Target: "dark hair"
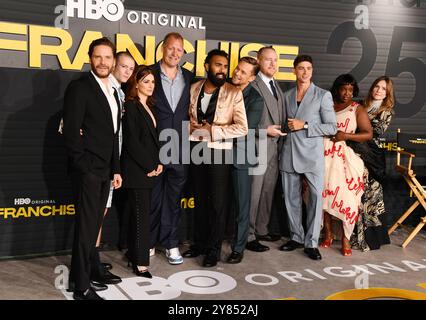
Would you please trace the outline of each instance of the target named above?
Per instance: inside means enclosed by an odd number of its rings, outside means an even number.
[[[92,57],[93,52],[95,47],[102,45],[109,46],[112,50],[114,57],[115,57],[116,52],[116,48],[114,44],[106,37],[102,37],[91,42],[88,53],[89,57]]]
[[[217,49],[214,49],[209,52],[208,53],[205,59],[205,64],[209,64],[213,56],[221,56],[226,58],[227,59],[228,59],[228,55],[225,51]]]
[[[269,50],[267,49],[275,51],[276,50],[272,47],[274,46],[265,46],[261,48],[257,51],[257,58],[259,59],[261,55],[262,55],[264,51]]]
[[[131,55],[129,51],[125,50],[127,51],[121,51],[117,53],[116,54],[116,60],[118,61],[120,57],[125,56],[131,58],[135,63],[136,66],[136,62],[132,55]]]
[[[127,82],[126,99],[126,101],[132,100],[141,102],[138,95],[138,91],[136,87],[137,83],[142,79],[143,79],[150,74],[153,75],[155,81],[155,76],[154,71],[148,66],[144,65],[140,65],[138,66],[137,66],[134,72]],[[152,95],[147,98],[147,104],[149,108],[151,108],[155,105],[155,101]]]
[[[163,42],[163,46],[168,42],[170,38],[172,38],[177,39],[182,41],[182,43],[184,42],[184,38],[179,33],[175,32],[171,32],[169,33],[164,37]]]
[[[372,96],[372,92],[376,85],[381,81],[385,81],[386,83],[386,97],[383,101],[377,113],[381,113],[383,111],[393,111],[394,105],[395,104],[394,89],[393,81],[387,76],[382,76],[378,78],[372,83],[372,84],[369,90],[366,98],[364,101],[364,107],[368,108],[371,104],[373,100]]]
[[[300,63],[305,61],[310,62],[313,67],[313,60],[311,56],[307,55],[298,55],[294,60],[293,64],[294,68]]]
[[[333,97],[333,100],[336,102],[340,101],[339,88],[345,85],[352,85],[353,87],[353,97],[357,97],[359,93],[359,87],[357,82],[355,78],[350,74],[343,74],[341,75],[340,75],[335,79],[331,88],[330,91]]]
[[[239,62],[240,61],[242,61],[252,65],[253,67],[253,74],[256,75],[257,75],[260,69],[260,67],[257,60],[255,58],[248,56],[247,56],[240,58]]]

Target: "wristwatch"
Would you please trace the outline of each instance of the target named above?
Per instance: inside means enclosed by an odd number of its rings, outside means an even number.
[[[303,126],[303,129],[308,129],[308,122],[305,122]]]

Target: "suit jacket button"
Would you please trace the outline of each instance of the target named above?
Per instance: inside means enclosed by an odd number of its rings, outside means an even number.
[[[199,136],[199,141],[203,141],[203,137],[201,136]]]

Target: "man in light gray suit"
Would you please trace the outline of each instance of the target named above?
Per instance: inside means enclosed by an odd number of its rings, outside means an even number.
[[[266,141],[261,139],[256,142],[261,143],[266,143],[267,147],[267,167],[263,175],[253,175],[250,208],[250,226],[248,240],[246,247],[249,251],[262,252],[270,248],[261,244],[258,240],[269,241],[276,241],[280,239],[280,236],[269,234],[267,227],[270,219],[272,205],[275,186],[278,179],[278,150],[280,137],[286,135],[280,131],[283,119],[286,119],[286,112],[283,103],[283,94],[279,86],[273,77],[278,70],[277,62],[278,58],[276,51],[273,47],[264,47],[259,50],[257,55],[260,71],[255,79],[252,83],[253,88],[258,91],[265,101],[261,119],[257,128],[267,130],[267,136]]]
[[[287,123],[289,132],[283,143],[280,160],[280,166],[285,204],[288,216],[291,239],[279,248],[283,251],[291,251],[304,246],[304,251],[312,260],[321,260],[321,255],[318,249],[318,241],[320,233],[322,213],[322,197],[324,174],[324,151],[323,136],[333,135],[337,132],[336,121],[331,92],[318,87],[311,81],[313,70],[312,57],[305,55],[298,55],[294,61],[294,72],[296,76],[296,87],[284,92],[284,103],[286,107],[288,119]],[[302,177],[307,183],[308,188],[307,215],[307,229],[305,234],[302,224]]]

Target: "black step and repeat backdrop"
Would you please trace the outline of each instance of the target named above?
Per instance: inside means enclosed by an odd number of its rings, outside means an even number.
[[[214,2],[190,0],[174,1],[88,0],[58,1],[52,0],[22,1],[0,0],[0,257],[4,257],[58,252],[71,249],[75,211],[71,199],[70,186],[66,171],[66,153],[62,138],[58,131],[64,91],[68,83],[88,69],[87,47],[92,40],[101,36],[108,36],[116,43],[119,50],[129,50],[138,63],[151,64],[161,58],[159,46],[164,35],[171,31],[178,31],[184,36],[186,54],[182,65],[200,77],[204,76],[203,63],[206,53],[213,48],[221,48],[230,53],[230,73],[234,69],[240,56],[253,55],[262,45],[274,45],[280,55],[278,80],[284,90],[294,85],[294,78],[291,72],[292,61],[298,53],[311,54],[315,61],[315,83],[328,89],[337,75],[350,72],[360,81],[361,96],[365,95],[374,78],[386,74],[394,79],[397,100],[395,117],[383,140],[382,147],[387,149],[388,178],[385,184],[388,223],[392,223],[414,200],[404,182],[394,170],[397,127],[412,134],[425,134],[426,106],[426,0],[388,0],[378,1],[335,0],[321,1],[309,0],[233,1],[219,0]],[[190,184],[182,201],[183,215],[181,233],[182,240],[191,238],[191,219],[194,197]],[[278,186],[271,224],[272,230],[286,234],[285,220]],[[114,245],[117,240],[117,215],[114,207],[105,223],[104,240]],[[426,164],[423,139],[416,143],[415,167],[421,173]],[[410,220],[414,223],[424,212],[419,207]]]

